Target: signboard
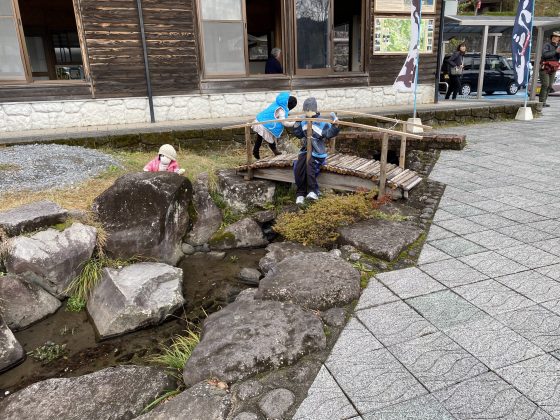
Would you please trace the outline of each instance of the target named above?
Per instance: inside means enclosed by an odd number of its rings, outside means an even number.
[[[378,12],[409,12],[411,8],[411,0],[375,0],[375,11]],[[422,14],[429,13],[435,13],[435,0],[422,0]]]
[[[375,25],[373,49],[373,54],[407,54],[409,51],[409,46],[411,38],[411,21],[409,17],[396,18],[392,17],[379,17],[375,19]],[[422,19],[420,31],[420,44],[419,53],[432,53],[434,44],[434,19]]]

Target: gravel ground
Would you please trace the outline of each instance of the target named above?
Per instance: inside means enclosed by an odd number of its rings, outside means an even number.
[[[29,190],[36,191],[64,187],[80,183],[97,175],[112,166],[121,166],[113,157],[95,150],[76,146],[72,146],[49,144],[35,144],[9,147],[4,149],[0,149],[0,192]]]

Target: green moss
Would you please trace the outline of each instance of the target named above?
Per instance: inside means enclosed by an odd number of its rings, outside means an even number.
[[[60,232],[62,232],[66,229],[72,226],[74,222],[74,220],[70,218],[69,218],[63,222],[52,226],[52,227]]]
[[[361,272],[360,285],[362,289],[363,289],[367,288],[369,281],[370,277],[371,279],[372,274],[367,272]]]
[[[66,304],[66,311],[71,312],[80,312],[85,309],[87,302],[79,296],[75,295],[76,296],[71,296],[68,300]]]
[[[219,230],[219,231],[215,233],[209,241],[210,246],[211,245],[226,244],[231,244],[235,242],[236,238],[234,234],[223,230]]]
[[[330,327],[328,325],[324,325],[324,333],[327,338],[328,338],[332,335],[332,331]]]

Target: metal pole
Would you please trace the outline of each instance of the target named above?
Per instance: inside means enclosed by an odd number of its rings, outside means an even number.
[[[139,23],[140,27],[143,52],[145,71],[148,98],[149,104],[151,123],[155,123],[155,117],[153,101],[152,89],[151,82],[147,49],[143,17],[143,14],[141,0],[136,0],[139,18]]]
[[[535,100],[537,95],[536,90],[536,85],[538,80],[539,74],[540,60],[540,56],[542,53],[544,37],[544,31],[542,27],[538,27],[537,42],[535,53],[535,58],[533,68],[533,72],[531,84],[531,92],[530,99]]]
[[[484,80],[485,63],[487,52],[488,34],[489,30],[489,26],[485,24],[483,34],[483,43],[480,61],[479,75],[477,91],[477,99],[481,99],[482,97],[483,84]]]
[[[528,89],[527,89],[529,74],[529,64],[531,56],[532,45],[533,39],[533,30],[535,15],[534,17],[535,4],[535,0],[534,0],[532,4],[531,24],[530,28],[529,37],[530,35],[529,44],[528,62],[524,65],[526,66],[525,77],[524,82],[526,87],[525,92],[525,96],[524,105],[525,109],[527,107],[528,97]],[[536,61],[535,59],[535,63],[536,65]]]
[[[445,25],[445,8],[446,2],[445,0],[441,2],[440,17],[440,25],[438,37],[437,65],[437,69],[435,78],[435,82],[434,103],[438,103],[439,99],[439,86],[441,70],[444,54],[444,45],[443,36]]]
[[[417,87],[418,83],[419,63],[420,52],[421,40],[421,28],[422,6],[422,0],[419,0],[419,11],[418,34],[418,47],[416,52],[415,63],[415,73],[414,92],[413,121],[415,121],[417,113]]]

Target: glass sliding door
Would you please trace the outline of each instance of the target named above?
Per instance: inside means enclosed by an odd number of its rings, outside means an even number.
[[[25,80],[27,79],[23,56],[20,41],[20,29],[18,23],[17,15],[12,0],[0,0],[0,81],[5,80]]]
[[[331,66],[331,32],[332,22],[331,15],[332,7],[331,0],[295,0],[296,38],[297,69],[302,73],[328,73]]]
[[[200,4],[203,38],[204,62],[205,74],[209,76],[230,75],[246,75],[245,42],[245,24],[243,0],[200,0]]]

